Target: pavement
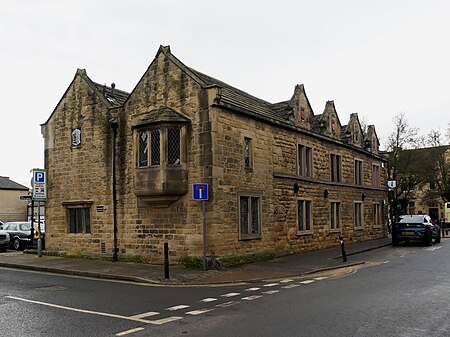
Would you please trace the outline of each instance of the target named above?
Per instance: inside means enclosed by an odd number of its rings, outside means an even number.
[[[175,265],[169,265],[169,278],[165,277],[164,266],[140,263],[122,262],[115,262],[103,260],[70,258],[43,255],[39,257],[35,254],[9,251],[0,253],[0,267],[13,268],[61,274],[125,281],[129,281],[149,284],[171,286],[188,286],[223,285],[241,283],[250,283],[266,280],[290,277],[299,277],[307,275],[366,263],[361,253],[391,245],[391,238],[378,239],[351,244],[345,244],[347,262],[343,262],[341,250],[339,243],[335,247],[327,249],[276,258],[268,261],[258,262],[242,266],[220,270],[205,270],[190,269]]]

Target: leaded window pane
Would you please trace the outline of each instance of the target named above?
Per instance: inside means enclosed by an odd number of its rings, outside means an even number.
[[[241,234],[248,234],[248,219],[249,215],[248,206],[248,197],[241,197],[240,200],[240,226]]]
[[[259,198],[256,197],[252,197],[251,200],[252,221],[252,234],[257,234],[260,232],[259,219]]]
[[[169,128],[168,131],[168,164],[171,165],[179,165],[180,163],[180,129],[178,128]]]
[[[144,131],[139,133],[139,145],[138,162],[138,166],[140,167],[144,167],[148,166],[148,131]]]
[[[160,165],[160,130],[158,129],[153,129],[155,130],[151,130],[151,165]]]

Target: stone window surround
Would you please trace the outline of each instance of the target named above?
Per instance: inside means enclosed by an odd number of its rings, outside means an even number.
[[[330,200],[330,220],[329,224],[331,233],[338,233],[342,232],[342,202],[339,200]],[[331,216],[332,212],[335,212],[334,216],[335,222],[337,221],[338,227],[334,227],[333,228],[331,219],[332,220]],[[338,206],[339,212],[339,216],[336,216],[336,210],[337,210],[336,206]]]
[[[297,175],[309,178],[313,178],[313,148],[309,146],[305,145],[301,143],[297,143]]]
[[[374,203],[372,204],[373,212],[373,228],[381,228],[383,223],[383,208],[381,204],[379,203]]]
[[[356,201],[354,202],[353,219],[354,217],[353,222],[354,230],[363,230],[364,228],[364,217],[363,202]],[[357,211],[358,211],[357,207],[359,207],[356,205],[361,205],[359,206],[360,218],[360,222],[361,222],[359,226],[357,224],[357,219],[355,216]]]
[[[250,170],[254,169],[253,168],[253,145],[252,138],[247,136],[244,136],[244,165],[245,169]]]
[[[239,212],[238,219],[237,224],[238,222],[238,239],[241,241],[245,240],[260,239],[262,238],[262,224],[261,222],[262,218],[261,213],[262,209],[261,204],[261,195],[252,193],[242,193],[238,195],[238,206]],[[252,213],[251,202],[252,198],[258,198],[258,233],[251,233],[247,234],[245,233],[241,233],[241,198],[248,198],[248,219],[247,223],[249,232],[251,232],[252,220]]]
[[[312,214],[313,204],[312,199],[297,199],[296,206],[296,214],[297,222],[296,220],[297,234],[298,236],[307,235],[312,235],[313,233],[313,212]],[[299,230],[299,203],[302,202],[303,204],[303,219],[305,227],[308,222],[309,222],[309,227],[311,227],[307,230]],[[306,208],[309,207],[309,219],[307,219],[307,215]]]
[[[330,152],[329,159],[330,177],[330,181],[333,182],[342,182],[342,156],[339,154],[332,152]]]
[[[356,158],[354,160],[354,184],[360,186],[364,185],[364,162],[362,159]]]
[[[85,201],[79,200],[81,201],[76,201],[62,202],[62,206],[65,208],[66,212],[66,226],[67,234],[72,235],[88,235],[90,236],[92,232],[92,209],[93,201]],[[69,211],[72,209],[81,209],[83,210],[89,209],[89,230],[90,231],[86,232],[86,224],[83,219],[82,228],[82,232],[71,232],[70,229],[70,215]],[[83,214],[84,215],[85,211],[84,210]]]
[[[187,131],[185,125],[175,124],[159,124],[157,125],[149,125],[146,127],[141,127],[135,131],[137,131],[135,136],[136,152],[136,168],[143,168],[153,166],[175,166],[186,162],[186,150],[185,152],[186,145]],[[180,129],[179,144],[179,160],[175,163],[169,163],[169,140],[168,129]],[[147,154],[148,158],[146,166],[140,166],[140,154],[141,150],[140,146],[139,135],[143,132],[148,132]],[[159,140],[160,152],[159,150],[160,159],[157,165],[151,164],[155,161],[152,158],[152,130],[159,130]]]

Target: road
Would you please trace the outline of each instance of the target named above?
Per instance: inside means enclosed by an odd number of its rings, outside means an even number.
[[[450,241],[444,240],[441,244],[425,247],[417,245],[384,248],[365,253],[366,264],[328,274],[312,275],[306,278],[296,278],[229,287],[159,287],[129,283],[70,277],[9,269],[0,269],[0,323],[2,336],[128,336],[132,337],[153,336],[213,336],[217,337],[258,336],[359,336],[363,337],[380,336],[450,336],[450,322],[447,318],[450,307]]]

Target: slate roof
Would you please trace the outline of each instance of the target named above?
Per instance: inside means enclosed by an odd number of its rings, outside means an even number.
[[[115,88],[114,87],[114,91],[113,91],[111,86],[107,86],[103,84],[104,85],[94,82],[93,83],[98,91],[108,100],[110,104],[117,107],[122,106],[130,94],[126,92]]]
[[[288,102],[277,103],[273,104],[253,96],[221,81],[190,68],[187,68],[192,72],[208,86],[216,85],[222,87],[222,93],[220,103],[223,105],[229,105],[236,108],[261,115],[270,119],[285,123],[287,122],[287,115],[288,111],[284,110],[288,107]]]
[[[22,190],[27,191],[30,189],[20,184],[10,180],[8,177],[4,177],[0,176],[0,190]]]
[[[431,174],[434,167],[437,161],[446,151],[450,150],[450,146],[437,146],[439,147],[421,148],[420,149],[402,150],[400,153],[399,160],[397,164],[397,168],[399,173],[407,172],[421,174]]]

